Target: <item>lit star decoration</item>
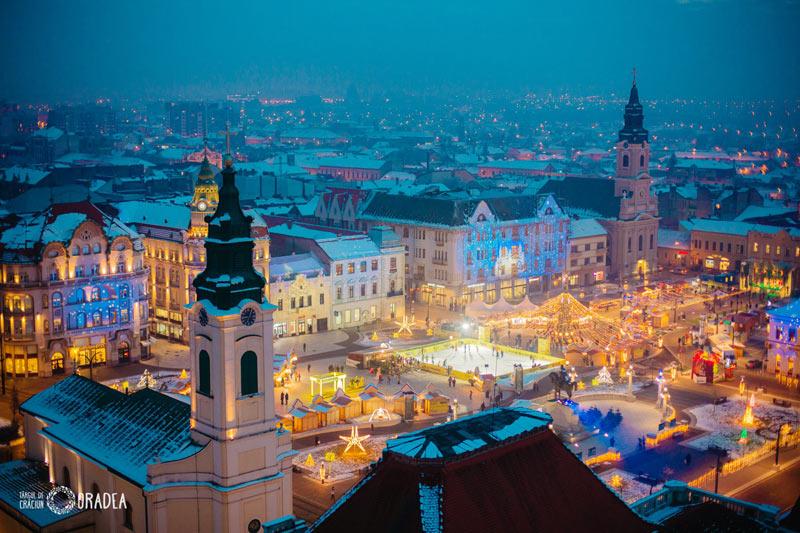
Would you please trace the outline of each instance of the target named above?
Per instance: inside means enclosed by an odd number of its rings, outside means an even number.
[[[407,315],[403,315],[402,322],[397,321],[395,322],[399,327],[398,332],[397,330],[397,335],[401,335],[406,334],[410,336],[413,335],[411,328],[415,325],[415,319],[409,319]]]
[[[358,432],[358,428],[355,424],[351,428],[351,432],[350,436],[339,436],[339,438],[347,443],[343,454],[347,454],[348,451],[354,446],[360,449],[362,453],[367,453],[362,444],[362,442],[366,440],[370,437],[369,435],[359,436]]]

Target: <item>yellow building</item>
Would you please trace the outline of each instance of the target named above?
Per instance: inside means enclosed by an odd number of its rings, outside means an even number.
[[[156,336],[183,343],[188,343],[188,333],[185,306],[196,301],[192,281],[205,268],[206,260],[204,245],[209,230],[204,217],[214,214],[219,201],[219,188],[216,182],[217,169],[206,158],[201,166],[191,200],[187,204],[180,201],[131,201],[118,204],[121,219],[136,227],[144,237],[145,261],[150,270],[150,332]],[[268,279],[269,273],[269,239],[267,227],[255,212],[244,211],[253,217],[250,234],[254,240],[253,260],[256,270]]]

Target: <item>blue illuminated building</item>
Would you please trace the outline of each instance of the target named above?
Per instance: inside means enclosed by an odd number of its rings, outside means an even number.
[[[476,196],[471,190],[412,196],[384,193],[377,193],[368,199],[359,213],[359,219],[365,226],[388,225],[400,236],[408,251],[408,267],[406,284],[415,300],[456,310],[473,301],[495,302],[502,298],[516,303],[527,295],[560,287],[566,263],[569,219],[552,195],[519,194],[508,191],[484,191]]]

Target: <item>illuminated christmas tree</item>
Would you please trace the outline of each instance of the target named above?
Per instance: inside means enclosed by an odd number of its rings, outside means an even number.
[[[600,371],[597,377],[598,385],[604,385],[611,386],[614,382],[608,369],[604,366]]]

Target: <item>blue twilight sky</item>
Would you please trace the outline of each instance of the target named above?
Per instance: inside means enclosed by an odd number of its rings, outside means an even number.
[[[567,91],[579,94],[605,93],[628,86],[633,64],[649,97],[800,97],[800,0],[671,0],[543,2],[532,0],[362,0],[239,0],[217,1],[195,0],[4,0],[0,22],[0,99],[31,101],[109,97],[215,97],[236,91],[286,95],[305,93],[343,95],[351,82],[364,94],[404,92],[461,96],[484,91]]]

